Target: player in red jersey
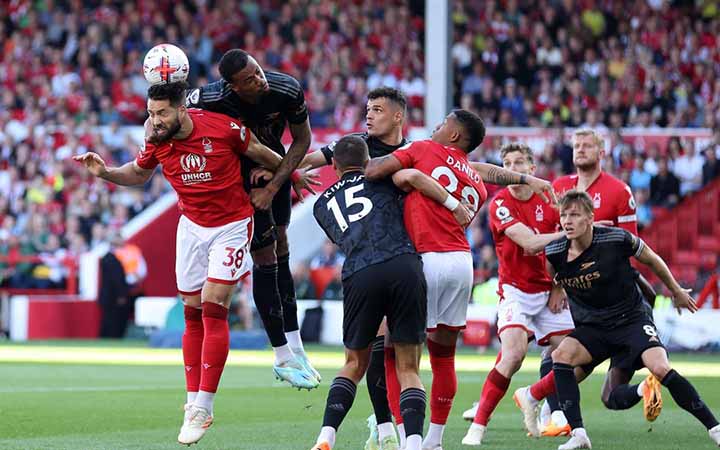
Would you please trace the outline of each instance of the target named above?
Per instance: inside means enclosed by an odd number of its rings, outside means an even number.
[[[464,229],[449,215],[438,209],[435,203],[411,192],[405,200],[404,217],[406,227],[412,241],[423,260],[423,268],[428,286],[428,347],[433,374],[431,397],[431,423],[423,443],[423,450],[437,450],[442,448],[442,436],[457,388],[454,363],[455,346],[459,332],[465,326],[467,307],[470,299],[473,276],[472,260]],[[430,140],[414,142],[384,157],[372,159],[366,171],[368,180],[386,177],[404,168],[414,168],[438,180],[454,198],[465,203],[474,215],[488,196],[483,181],[500,184],[528,184],[534,191],[552,194],[551,184],[531,176],[512,172],[489,164],[480,164],[476,172],[466,157],[483,141],[485,133],[484,125],[478,116],[465,110],[454,110],[434,131]],[[397,375],[389,369],[386,373],[388,392],[391,404],[397,404],[399,391]]]
[[[543,250],[545,245],[562,236],[563,232],[556,232],[559,219],[557,211],[553,206],[546,203],[527,186],[517,185],[501,190],[490,203],[489,212],[490,225],[499,262],[499,279],[498,334],[501,341],[501,348],[496,364],[486,378],[477,408],[473,408],[473,423],[462,441],[464,445],[477,446],[481,445],[490,417],[509,387],[511,377],[518,371],[527,352],[529,339],[535,338],[540,345],[556,348],[563,336],[570,332],[574,327],[570,311],[566,309],[558,311],[551,310],[548,305],[552,282],[546,271]],[[513,143],[504,145],[500,152],[504,168],[533,176],[535,169],[532,151],[524,144]]]
[[[254,210],[244,189],[239,156],[244,155],[263,165],[276,169],[281,161],[281,157],[260,143],[250,131],[238,121],[222,114],[185,108],[185,82],[179,82],[149,87],[147,107],[153,132],[150,140],[133,161],[117,168],[108,168],[100,156],[92,152],[74,157],[94,175],[115,184],[127,186],[144,184],[152,175],[156,166],[161,164],[163,174],[177,193],[182,214],[178,225],[176,251],[176,274],[178,290],[184,301],[185,329],[182,343],[188,402],[178,441],[188,445],[199,441],[213,421],[213,401],[229,351],[228,306],[236,283],[250,273],[249,243],[252,237],[252,218]]]
[[[556,179],[552,185],[559,196],[571,189],[587,192],[593,202],[595,221],[625,229],[636,236],[638,232],[634,198],[628,185],[602,170],[601,163],[604,156],[604,141],[598,133],[590,129],[580,129],[573,134],[573,161],[578,173]],[[620,401],[611,395],[615,387],[629,383],[637,367],[636,362],[629,357],[619,355],[613,357],[602,390],[601,398],[606,407],[613,409],[628,409],[644,397],[647,420],[654,420],[659,413],[662,405],[659,383],[651,374],[637,391],[645,395]],[[555,436],[568,433],[570,428],[561,412],[554,395],[549,395],[541,415],[541,435],[546,436]],[[651,285],[636,271],[637,283],[645,298],[650,304],[654,303],[655,293]],[[547,350],[543,356],[540,373],[542,378],[552,370],[552,361]],[[587,376],[593,370],[593,366],[584,366],[582,377]],[[532,390],[538,394],[543,391],[540,385],[536,384]],[[520,396],[527,395],[519,390],[515,393]],[[553,411],[551,416],[548,410]]]

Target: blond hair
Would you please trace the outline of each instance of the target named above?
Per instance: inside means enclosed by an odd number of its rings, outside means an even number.
[[[501,159],[504,159],[507,154],[514,152],[520,152],[525,155],[527,159],[530,164],[534,164],[534,156],[532,151],[528,145],[523,143],[514,142],[504,144],[501,148],[500,153]]]
[[[602,149],[604,148],[604,140],[597,131],[587,128],[579,129],[573,132],[573,140],[579,136],[591,136],[598,147]]]

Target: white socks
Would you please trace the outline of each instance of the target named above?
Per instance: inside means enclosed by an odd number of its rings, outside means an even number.
[[[423,442],[423,447],[429,448],[433,448],[441,445],[445,425],[435,424],[431,422],[429,426],[427,434]]]
[[[397,428],[399,439],[399,443],[401,448],[405,448],[406,446],[406,436],[404,426],[404,424],[399,424],[398,423]]]
[[[639,397],[643,397],[643,391],[645,383],[644,379],[638,386],[637,389],[637,393]]]
[[[395,435],[395,430],[393,425],[391,421],[386,423],[379,424],[377,425],[378,433],[378,438],[381,442],[385,437]]]
[[[402,448],[406,450],[421,450],[422,446],[422,438],[419,434],[416,434],[409,436],[406,441],[406,445]]]
[[[334,447],[336,436],[336,431],[334,428],[327,426],[324,427],[323,426],[316,442],[318,444],[324,442],[328,442],[331,448]]]
[[[285,343],[287,344],[277,347],[272,347],[275,355],[275,365],[279,365],[294,358],[294,354],[291,349],[289,344]]]
[[[285,334],[287,342],[293,350],[297,350],[300,352],[304,352],[304,349],[299,330],[287,332]]]
[[[215,393],[206,392],[201,390],[197,393],[197,397],[194,401],[194,405],[204,408],[208,411],[211,416],[213,415],[213,405],[214,401]]]
[[[187,396],[186,403],[189,404],[193,404],[198,394],[198,392],[187,392]]]

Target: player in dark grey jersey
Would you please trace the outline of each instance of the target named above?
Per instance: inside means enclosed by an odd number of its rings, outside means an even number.
[[[554,382],[561,407],[572,429],[570,440],[558,448],[562,450],[592,447],[584,427],[580,411],[579,394],[574,368],[589,363],[597,364],[617,354],[625,352],[643,365],[667,388],[678,405],[693,415],[705,426],[714,442],[720,446],[720,425],[688,380],[671,368],[666,351],[661,342],[651,316],[645,308],[641,294],[635,282],[635,273],[630,263],[631,256],[650,267],[671,293],[674,305],[680,313],[683,308],[695,313],[697,307],[688,290],[679,285],[663,260],[637,237],[624,229],[593,227],[593,203],[587,193],[572,190],[567,192],[560,202],[560,223],[567,236],[550,243],[545,249],[549,274],[553,277],[557,287],[565,290],[576,327],[552,354],[554,370],[539,383]],[[610,401],[622,403],[637,399],[644,390],[643,382],[639,385],[623,384],[615,387],[610,395]],[[538,401],[528,389],[516,397],[526,417],[537,407]]]
[[[284,156],[282,164],[269,182],[264,187],[250,186],[250,170],[257,165],[243,161],[243,176],[256,212],[254,219],[255,227],[251,250],[254,263],[253,278],[253,296],[275,354],[275,374],[296,387],[316,387],[321,376],[310,364],[304,351],[299,331],[294,285],[289,266],[289,251],[287,239],[287,227],[290,221],[291,197],[289,178],[307,152],[311,141],[311,131],[303,91],[299,83],[291,76],[277,72],[265,72],[249,54],[237,48],[225,53],[218,64],[221,80],[191,91],[188,97],[188,106],[219,112],[241,119],[259,140],[276,152]],[[287,122],[293,141],[286,152],[281,140]]]
[[[364,177],[364,168],[369,160],[367,144],[359,136],[346,136],[336,143],[333,165],[340,180],[321,194],[314,207],[314,216],[330,239],[340,247],[346,255],[342,273],[344,301],[343,338],[346,349],[346,363],[332,384],[328,395],[322,429],[313,450],[330,450],[334,446],[336,431],[353,403],[357,384],[364,375],[369,363],[371,346],[383,317],[387,317],[390,338],[397,355],[396,367],[402,390],[400,403],[407,435],[406,450],[420,450],[426,398],[419,376],[419,362],[425,331],[427,309],[426,288],[421,262],[405,229],[401,201],[394,186],[386,182],[367,182]],[[464,226],[470,222],[471,213],[434,180],[418,171],[400,171],[393,178],[393,183],[405,190],[416,189],[451,210],[460,224]]]
[[[349,135],[359,137],[365,141],[368,147],[370,159],[385,156],[407,144],[408,140],[403,137],[403,127],[407,111],[407,101],[405,95],[397,89],[389,87],[378,87],[367,94],[366,115],[366,131]],[[377,449],[381,442],[395,436],[395,431],[392,424],[392,414],[398,419],[398,427],[400,434],[400,448],[404,442],[404,425],[398,409],[391,414],[387,394],[385,356],[393,361],[392,348],[385,339],[386,325],[384,321],[373,344],[366,377],[367,385],[375,416],[369,417],[370,435],[365,445],[365,450]],[[300,167],[311,169],[331,164],[336,141],[335,141],[308,155],[301,162]]]

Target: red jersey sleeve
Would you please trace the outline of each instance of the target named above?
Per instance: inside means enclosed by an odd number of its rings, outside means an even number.
[[[236,121],[230,121],[230,134],[232,147],[233,151],[237,154],[244,154],[247,150],[250,141],[252,136],[250,129],[246,127],[240,123]]]
[[[508,228],[516,223],[520,223],[518,211],[516,209],[513,205],[497,198],[490,202],[488,212],[490,221],[492,225],[497,231],[499,233],[503,233]]]
[[[141,145],[140,149],[136,156],[135,160],[137,165],[143,169],[150,170],[155,168],[159,163],[159,162],[155,155],[155,150],[158,148],[154,145],[146,142]]]
[[[407,145],[393,152],[392,155],[396,157],[404,168],[408,168],[415,167],[416,162],[418,159],[418,154],[421,150],[421,142],[415,142]]]
[[[626,230],[634,235],[638,235],[636,210],[636,206],[634,198],[630,188],[626,185],[624,190],[620,193],[616,203],[617,207],[617,226]]]

